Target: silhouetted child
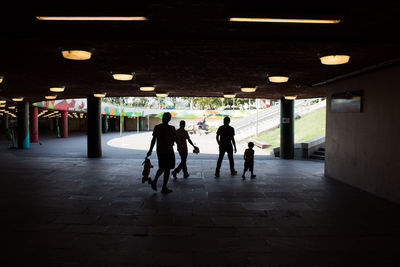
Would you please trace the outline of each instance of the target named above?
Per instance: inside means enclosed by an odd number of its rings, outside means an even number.
[[[253,151],[254,144],[253,142],[249,142],[248,145],[248,149],[245,150],[244,155],[244,160],[245,160],[244,164],[244,168],[242,178],[245,179],[245,174],[247,170],[250,170],[251,174],[251,178],[255,178],[257,176],[253,174],[254,168],[254,149]]]

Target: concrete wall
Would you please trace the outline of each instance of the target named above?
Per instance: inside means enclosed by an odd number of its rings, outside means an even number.
[[[328,98],[326,128],[326,148],[325,175],[390,200],[400,203],[400,107],[400,87],[398,79],[400,75],[400,65],[388,68],[377,70],[356,76],[327,86]],[[363,100],[363,113],[334,113],[330,111],[330,103],[331,95],[336,92],[354,91],[362,90],[364,95]]]

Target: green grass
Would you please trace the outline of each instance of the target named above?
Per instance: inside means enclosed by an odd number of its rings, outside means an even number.
[[[322,108],[302,116],[300,119],[295,120],[295,141],[296,143],[310,140],[322,135],[325,135],[325,129],[326,109]],[[267,150],[270,151],[275,147],[280,146],[280,128],[276,128],[274,129],[260,133],[257,138],[254,136],[248,139],[254,139],[265,142],[271,145]]]

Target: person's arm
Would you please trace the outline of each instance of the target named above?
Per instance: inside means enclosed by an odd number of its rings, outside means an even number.
[[[196,147],[193,143],[189,136],[188,135],[188,139],[187,139],[189,143],[194,147],[192,148],[196,148]]]
[[[237,153],[237,150],[234,136],[235,134],[235,132],[233,128],[231,129],[233,129],[232,140],[231,140],[234,147],[234,153]]]
[[[219,146],[220,142],[219,137],[220,136],[218,132],[217,131],[216,140]]]
[[[150,148],[147,154],[147,158],[148,157],[152,154],[152,151],[156,142],[156,137],[152,136],[154,137],[152,138]]]

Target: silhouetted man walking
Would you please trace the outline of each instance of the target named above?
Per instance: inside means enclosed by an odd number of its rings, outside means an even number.
[[[153,147],[157,141],[157,152],[159,168],[155,176],[154,180],[150,182],[150,184],[153,190],[157,191],[157,182],[162,173],[164,173],[164,179],[161,193],[168,193],[173,192],[167,186],[171,169],[175,168],[175,157],[173,147],[173,145],[176,140],[176,134],[175,127],[167,124],[171,119],[171,115],[168,111],[162,115],[162,124],[156,125],[153,131],[153,137],[151,143],[150,148],[147,154],[148,158],[152,153]]]
[[[176,138],[177,148],[181,159],[181,163],[178,166],[172,173],[174,179],[177,179],[177,175],[182,169],[184,174],[184,178],[190,177],[189,176],[189,172],[188,174],[186,162],[188,154],[187,141],[193,146],[193,148],[198,149],[193,143],[190,138],[188,133],[185,129],[185,121],[181,119],[180,124],[180,128],[176,131],[176,135],[177,139]]]
[[[224,125],[219,127],[217,133],[216,139],[218,144],[219,144],[219,157],[217,163],[215,174],[215,177],[218,178],[220,174],[220,169],[223,158],[225,153],[227,152],[230,165],[231,175],[233,175],[237,174],[237,172],[234,168],[233,152],[235,153],[237,152],[235,140],[234,138],[235,132],[233,127],[229,126],[230,121],[230,117],[225,117],[224,120]]]

